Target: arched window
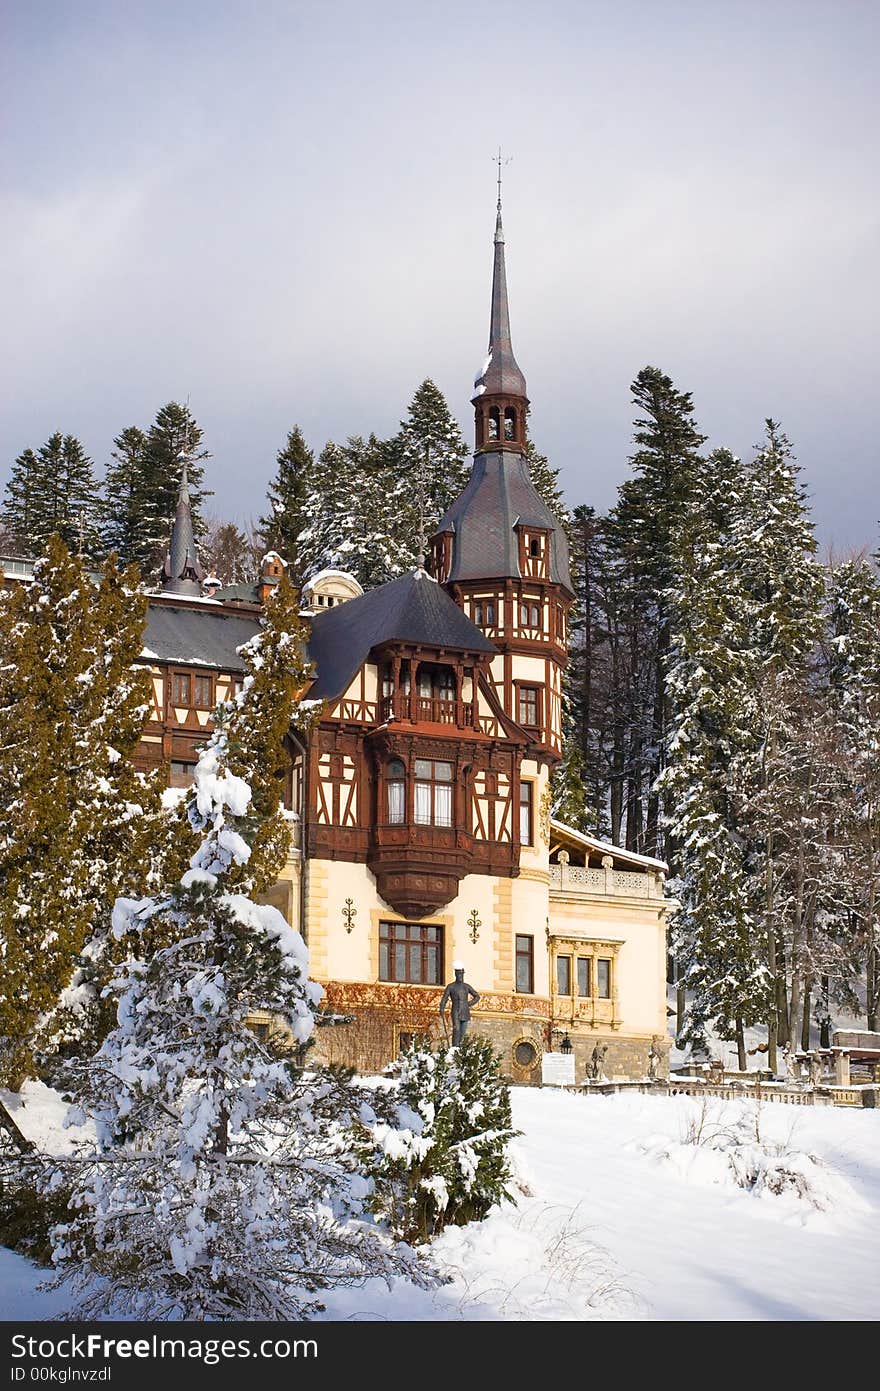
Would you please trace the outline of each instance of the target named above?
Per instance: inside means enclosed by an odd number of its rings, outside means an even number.
[[[403,762],[397,758],[389,761],[386,769],[388,820],[388,824],[402,824],[405,819],[405,782],[406,770]]]
[[[489,412],[489,431],[488,436],[490,440],[498,440],[500,435],[500,415],[498,407],[492,406]]]
[[[509,406],[505,408],[504,417],[504,436],[505,440],[512,441],[516,439],[516,412],[515,408]]]
[[[540,556],[540,541],[536,538],[532,538],[530,542],[530,556],[536,558]]]

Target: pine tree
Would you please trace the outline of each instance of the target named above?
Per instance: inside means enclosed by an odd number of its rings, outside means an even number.
[[[661,807],[656,782],[663,765],[668,713],[665,670],[669,645],[669,627],[665,595],[676,585],[677,532],[690,511],[701,462],[700,450],[705,438],[696,427],[691,393],[677,391],[670,378],[655,367],[645,367],[632,384],[633,402],[642,413],[637,419],[634,440],[637,448],[630,461],[636,476],[624,482],[606,528],[609,551],[628,589],[622,608],[626,614],[630,692],[625,749],[621,753],[626,766],[626,845],[656,855],[662,851],[660,828]]]
[[[414,567],[418,558],[420,538],[432,535],[440,519],[465,486],[470,472],[467,445],[443,395],[432,380],[426,379],[415,392],[398,433],[388,444],[384,461],[387,480],[384,490],[384,509],[388,531],[401,551],[394,573],[401,573]]]
[[[58,534],[69,549],[93,560],[100,554],[100,543],[96,525],[97,493],[92,461],[77,438],[56,431],[36,453],[26,449],[16,461],[7,489],[2,519],[15,536],[18,548],[25,554],[35,557],[43,552],[51,535]]]
[[[216,575],[225,586],[253,581],[256,573],[253,546],[248,536],[234,523],[215,520],[208,523],[206,535],[200,548],[202,562],[207,574]]]
[[[151,578],[151,570],[165,521],[158,511],[159,502],[154,489],[150,489],[147,460],[147,435],[138,427],[132,426],[123,430],[115,439],[110,464],[106,471],[103,489],[102,514],[102,539],[106,553],[115,552],[124,564],[137,564],[145,578]]]
[[[78,1299],[76,1316],[295,1320],[316,1311],[315,1291],[380,1275],[404,1274],[428,1283],[408,1248],[398,1247],[361,1217],[365,1186],[346,1136],[366,1098],[335,1073],[307,1073],[260,1041],[247,1024],[254,1011],[268,1011],[285,1026],[300,1050],[308,1043],[322,989],[308,979],[308,954],[302,939],[275,908],[253,901],[249,869],[253,833],[261,828],[247,782],[234,772],[237,721],[256,688],[252,683],[237,706],[218,709],[216,728],[197,765],[188,814],[200,842],[182,879],[158,897],[116,903],[114,930],[132,943],[133,956],[120,973],[119,1023],[79,1075],[80,1100],[97,1126],[98,1149],[72,1166],[58,1160],[48,1186],[69,1182],[71,1219],[56,1230],[54,1258]],[[138,950],[138,935],[160,919],[171,943],[148,956]],[[279,718],[290,714],[285,692],[278,696]]]
[[[6,1077],[15,1081],[28,1071],[38,1034],[47,1027],[109,896],[123,889],[148,858],[147,837],[159,794],[156,784],[136,772],[130,759],[140,737],[150,698],[149,674],[134,665],[141,649],[145,610],[134,572],[122,574],[110,558],[96,587],[58,537],[52,537],[45,558],[37,563],[33,583],[8,593],[0,606],[0,643],[5,657],[0,677],[0,771],[5,791],[0,808],[0,931],[4,945],[0,1015],[0,1033],[6,1042],[2,1063]]]
[[[329,566],[347,568],[356,563],[356,518],[355,501],[360,479],[352,474],[352,461],[345,449],[329,440],[319,456],[313,479],[303,505],[306,527],[300,537],[300,563],[305,580]]]
[[[566,531],[570,522],[569,514],[559,482],[559,469],[550,465],[548,457],[539,452],[530,435],[527,435],[525,454],[528,464],[530,478],[536,490]]]
[[[14,554],[27,557],[34,555],[37,549],[32,539],[36,531],[37,519],[35,513],[35,493],[38,464],[37,456],[31,448],[26,448],[15,460],[6,486],[3,507],[0,513],[0,520],[9,537],[8,545]]]
[[[301,590],[305,578],[300,555],[301,537],[307,526],[306,504],[310,489],[321,486],[320,476],[315,477],[315,461],[313,451],[309,449],[299,426],[295,425],[288,435],[284,448],[276,456],[277,470],[276,475],[268,490],[269,513],[260,520],[261,536],[265,550],[274,550],[287,562],[290,579],[297,590]]]
[[[761,921],[752,917],[746,892],[742,837],[737,826],[730,780],[731,761],[755,748],[748,699],[753,650],[749,606],[742,590],[742,559],[737,528],[745,485],[743,466],[728,450],[716,450],[705,459],[689,508],[675,539],[674,569],[679,582],[664,595],[669,621],[670,642],[666,686],[672,718],[667,763],[660,777],[672,857],[678,874],[672,886],[682,904],[673,921],[673,945],[679,980],[691,993],[686,1019],[680,1021],[679,1039],[704,1045],[707,1027],[712,1021],[722,1037],[736,1038],[741,1070],[746,1066],[744,1028],[766,1018],[772,991]]]
[[[405,1241],[419,1242],[439,1233],[446,1225],[461,1225],[485,1218],[494,1205],[510,1199],[511,1172],[507,1146],[516,1133],[512,1128],[509,1088],[500,1075],[499,1059],[486,1039],[468,1034],[456,1048],[442,1047],[436,1051],[422,1042],[402,1056],[397,1094],[390,1097],[390,1105],[382,1106],[380,1097],[373,1102],[379,1114],[361,1117],[360,1147],[374,1185],[373,1210]]]
[[[204,486],[204,461],[212,456],[203,443],[203,432],[196,422],[188,405],[170,401],[158,411],[155,421],[148,430],[143,456],[144,492],[147,502],[144,531],[140,543],[145,553],[142,567],[145,578],[154,575],[161,566],[168,546],[185,460],[187,468],[194,533],[198,543],[206,531],[201,509],[205,497],[212,495]]]
[[[848,793],[844,823],[840,829],[846,901],[852,930],[850,940],[842,944],[844,962],[851,959],[849,948],[860,956],[866,985],[865,1011],[868,1030],[880,1029],[880,583],[874,568],[862,559],[839,565],[832,573],[826,659],[831,698],[837,711],[847,773]],[[848,971],[838,969],[833,978],[837,1003],[845,1003],[855,1013]],[[825,994],[832,992],[830,973],[826,973]]]

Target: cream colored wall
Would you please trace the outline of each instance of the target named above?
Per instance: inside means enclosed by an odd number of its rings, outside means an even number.
[[[656,903],[648,907],[629,902],[565,894],[565,890],[554,890],[550,898],[550,927],[552,936],[616,941],[624,939],[616,954],[616,992],[619,1003],[619,1025],[622,1035],[649,1037],[666,1034],[666,935],[664,921]]]

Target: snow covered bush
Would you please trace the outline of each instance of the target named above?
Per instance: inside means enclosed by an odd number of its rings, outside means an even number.
[[[495,1204],[510,1199],[511,1171],[506,1146],[516,1133],[512,1128],[509,1088],[500,1076],[498,1059],[488,1041],[469,1034],[458,1047],[443,1046],[435,1052],[427,1043],[417,1044],[402,1057],[397,1091],[388,1093],[383,1110],[381,1094],[375,1100],[376,1111],[362,1114],[359,1145],[374,1184],[372,1210],[386,1220],[394,1234],[409,1241],[424,1241],[450,1224],[461,1225],[484,1218]]]
[[[858,1205],[854,1193],[847,1181],[831,1170],[817,1155],[797,1148],[790,1137],[784,1142],[770,1140],[762,1134],[760,1103],[748,1107],[710,1106],[705,1098],[686,1116],[680,1143],[659,1135],[639,1144],[642,1152],[674,1168],[694,1182],[740,1188],[759,1198],[790,1200],[780,1206],[787,1211],[828,1211],[837,1207],[850,1208]]]
[[[119,1000],[117,1024],[96,1054],[74,1068],[80,1105],[94,1120],[98,1145],[52,1163],[45,1190],[71,1184],[71,1217],[54,1232],[54,1258],[77,1301],[70,1313],[81,1318],[298,1319],[320,1308],[313,1296],[323,1288],[401,1272],[425,1282],[416,1255],[381,1231],[363,1204],[370,1187],[359,1172],[350,1136],[362,1099],[340,1072],[309,1072],[258,1039],[247,1021],[256,1011],[270,1013],[302,1048],[309,1042],[323,988],[308,979],[308,955],[303,940],[276,909],[254,902],[248,868],[267,813],[253,815],[251,785],[234,770],[238,704],[218,710],[215,731],[199,760],[187,809],[198,846],[183,877],[163,895],[116,901],[112,931],[131,948],[112,986]],[[157,950],[139,949],[146,936],[164,943]]]

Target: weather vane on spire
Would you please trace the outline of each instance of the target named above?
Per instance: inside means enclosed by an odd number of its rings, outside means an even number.
[[[502,168],[512,161],[512,157],[502,159],[502,149],[499,144],[497,156],[492,156],[492,160],[497,164],[498,171],[497,178],[498,195],[497,200],[497,211],[501,213],[502,199],[501,191],[502,185]]]

